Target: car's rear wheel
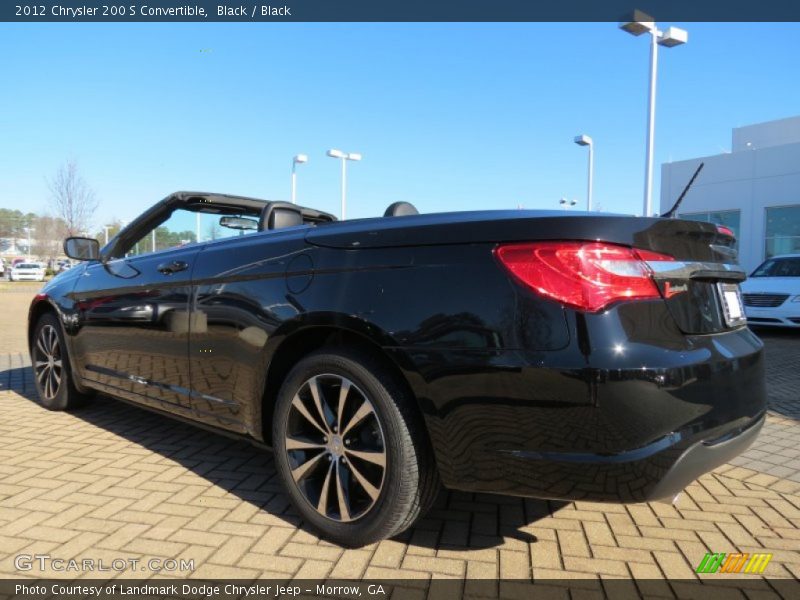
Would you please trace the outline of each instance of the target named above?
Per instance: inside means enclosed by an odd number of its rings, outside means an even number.
[[[422,420],[408,394],[383,366],[363,354],[322,349],[300,361],[287,377],[279,393],[273,421],[273,439],[276,466],[295,507],[307,522],[329,539],[345,546],[362,546],[394,535],[404,530],[429,508],[439,488],[439,481]]]
[[[76,389],[73,381],[62,330],[58,319],[54,313],[47,313],[42,315],[37,323],[31,343],[31,353],[36,388],[43,406],[51,410],[67,410],[75,408],[84,403],[88,397]]]

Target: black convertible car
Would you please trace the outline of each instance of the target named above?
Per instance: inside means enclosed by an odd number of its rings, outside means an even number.
[[[732,233],[712,224],[679,220],[547,211],[494,211],[420,215],[407,203],[392,204],[383,217],[339,222],[330,214],[286,203],[206,193],[183,192],[170,195],[127,226],[102,249],[94,239],[70,238],[64,244],[68,256],[85,261],[48,283],[30,307],[29,339],[37,389],[47,409],[70,409],[96,391],[273,447],[278,471],[299,513],[327,537],[348,546],[363,545],[401,532],[429,507],[442,483],[448,488],[548,498],[632,502],[673,497],[696,477],[736,456],[753,441],[765,419],[763,344],[747,328],[737,285],[746,275],[736,264]]]

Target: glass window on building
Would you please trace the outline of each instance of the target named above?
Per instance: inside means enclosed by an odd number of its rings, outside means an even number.
[[[800,205],[766,208],[765,259],[780,254],[800,253]]]
[[[740,210],[724,210],[722,211],[712,211],[696,213],[679,214],[679,218],[690,220],[707,222],[728,227],[734,233],[736,240],[736,245],[737,251],[739,246],[740,232]]]

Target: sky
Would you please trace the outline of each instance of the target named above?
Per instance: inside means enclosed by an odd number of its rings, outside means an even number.
[[[622,33],[615,23],[567,24],[303,24],[289,23],[127,24],[118,23],[1,24],[0,34],[0,207],[45,213],[50,210],[47,181],[66,160],[74,160],[99,201],[94,226],[131,218],[175,190],[212,191],[280,200],[290,199],[291,156],[305,152],[310,163],[298,166],[298,203],[339,214],[340,162],[324,155],[330,147],[363,154],[362,162],[348,164],[348,218],[379,216],[392,201],[410,201],[422,212],[522,207],[553,209],[564,196],[585,207],[587,152],[572,141],[577,134],[589,134],[595,141],[594,204],[605,211],[632,214],[642,211],[649,41]],[[800,114],[800,78],[795,76],[800,48],[800,24],[674,23],[689,30],[689,44],[660,51],[657,105],[654,202],[658,208],[660,163],[729,151],[731,128]]]

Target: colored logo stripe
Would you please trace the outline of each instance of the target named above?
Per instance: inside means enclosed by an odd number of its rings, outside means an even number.
[[[757,553],[753,554],[745,553],[734,553],[730,554],[722,553],[707,553],[696,568],[696,573],[738,573],[742,572],[750,574],[760,574],[764,572],[773,555],[770,553]]]
[[[716,573],[725,557],[725,553],[707,553],[696,570],[697,573]]]
[[[761,553],[759,554],[753,554],[745,569],[745,573],[752,573],[759,574],[764,572],[773,555],[770,553]]]

